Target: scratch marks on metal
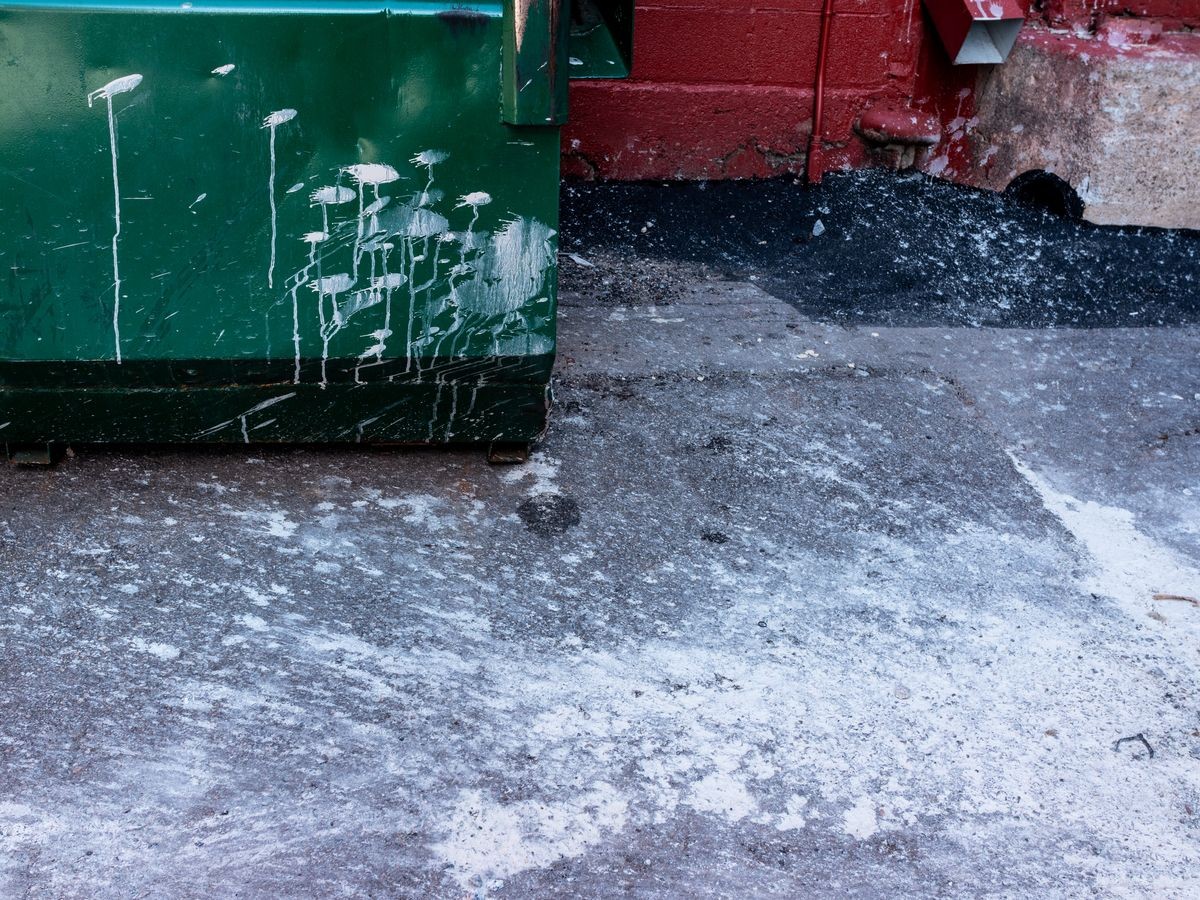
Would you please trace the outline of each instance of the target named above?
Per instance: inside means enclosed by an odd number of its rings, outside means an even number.
[[[113,80],[87,95],[89,109],[97,99],[103,99],[106,105],[112,172],[114,203],[114,231],[112,241],[112,254],[114,285],[113,323],[115,354],[117,365],[122,363],[119,320],[120,314],[121,284],[119,262],[119,241],[121,230],[121,204],[118,169],[118,154],[113,101],[113,97],[132,91],[143,81],[142,74],[131,74]]]
[[[515,49],[518,54],[521,52],[528,27],[528,19],[531,5],[535,0],[514,0],[513,4]]]
[[[219,423],[197,434],[196,438],[202,438],[216,433],[238,422],[245,443],[250,443],[248,422],[248,418],[256,413],[263,411],[298,395],[294,391],[276,397],[270,398],[257,404],[231,419]],[[273,419],[255,426],[255,430],[270,424],[276,420]]]

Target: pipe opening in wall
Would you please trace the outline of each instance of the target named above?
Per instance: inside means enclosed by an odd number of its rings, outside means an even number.
[[[1041,170],[1032,170],[1015,177],[1004,190],[1003,195],[1008,199],[1029,207],[1043,210],[1053,215],[1073,221],[1080,221],[1083,215],[1084,205],[1076,190],[1066,181],[1055,174]]]

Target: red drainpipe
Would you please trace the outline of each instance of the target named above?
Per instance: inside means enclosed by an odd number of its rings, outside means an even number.
[[[830,26],[833,15],[833,0],[824,0],[816,64],[814,91],[813,117],[806,163],[807,180],[811,185],[821,182],[823,163],[821,152],[821,145],[823,141],[824,93],[825,68]]]

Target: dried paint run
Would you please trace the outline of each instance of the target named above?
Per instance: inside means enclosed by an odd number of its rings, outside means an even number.
[[[113,97],[133,91],[143,82],[142,74],[131,74],[114,80],[87,95],[89,109],[97,99],[103,99],[106,105],[114,201],[114,230],[112,240],[113,292],[113,311],[112,318],[115,359],[118,365],[122,363],[120,323],[121,284],[119,258],[119,242],[121,231],[121,203],[119,182],[117,141],[113,105]]]

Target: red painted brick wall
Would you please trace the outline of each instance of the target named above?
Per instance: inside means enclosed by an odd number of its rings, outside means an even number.
[[[787,0],[739,6],[724,0],[646,0],[638,2],[633,77],[625,82],[575,82],[572,92],[572,120],[565,133],[564,164],[570,174],[618,178],[758,177],[803,170],[810,128],[822,0]],[[852,135],[852,125],[862,107],[874,98],[913,96],[928,41],[918,0],[836,0],[826,67],[825,129],[828,166],[862,163],[865,149]]]
[[[739,5],[726,0],[638,0],[633,75],[629,81],[578,81],[572,86],[571,121],[564,133],[564,171],[574,176],[625,179],[675,179],[759,177],[803,172],[810,131],[822,0],[787,0]],[[856,136],[852,127],[865,107],[886,100],[936,114],[945,126],[946,138],[935,167],[949,178],[972,164],[965,156],[964,125],[973,114],[973,90],[980,66],[951,66],[918,0],[836,0],[827,61],[823,163],[826,170],[869,163],[866,147]],[[1200,24],[1200,0],[1037,0],[1030,16],[1045,26],[1094,29],[1102,17],[1129,15],[1158,17],[1170,28]]]
[[[1193,29],[1200,27],[1200,3],[1195,0],[1039,0],[1034,5],[1035,15],[1053,27],[1084,28],[1095,28],[1102,17],[1151,17],[1161,21],[1166,28],[1174,30],[1182,28]]]

